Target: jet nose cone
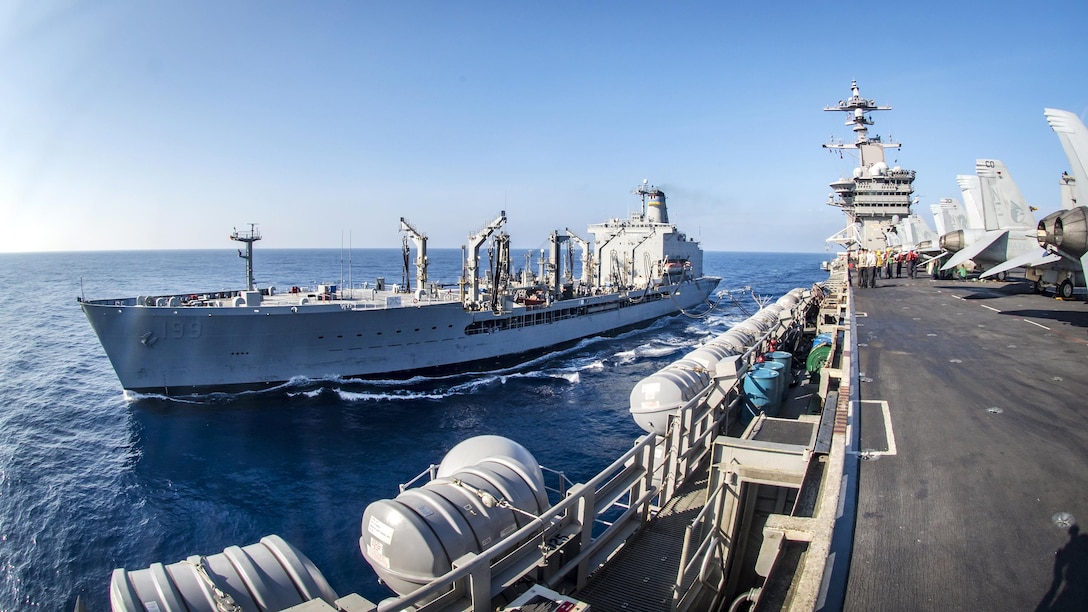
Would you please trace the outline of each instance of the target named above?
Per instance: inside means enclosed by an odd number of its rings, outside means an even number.
[[[939,242],[940,249],[953,253],[963,249],[964,247],[964,234],[963,230],[958,230],[946,233],[940,237]]]

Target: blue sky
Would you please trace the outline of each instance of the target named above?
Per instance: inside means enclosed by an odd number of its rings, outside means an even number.
[[[916,171],[917,211],[932,223],[928,205],[958,193],[954,175],[973,173],[975,158],[1002,158],[1029,202],[1045,213],[1058,209],[1058,175],[1069,166],[1042,113],[1045,106],[1087,115],[1088,2],[1020,2],[804,3],[660,2],[97,1],[0,1],[0,252],[233,247],[226,237],[233,227],[259,222],[265,248],[338,247],[349,232],[354,247],[398,247],[401,215],[429,235],[431,247],[457,247],[505,208],[514,246],[538,248],[552,229],[584,231],[587,224],[625,216],[639,204],[630,191],[645,178],[667,191],[671,220],[710,250],[823,251],[825,238],[843,227],[842,213],[826,204],[830,181],[849,174],[856,162],[821,149],[830,137],[853,140],[842,114],[821,111],[849,95],[850,81],[857,78],[863,95],[895,109],[875,114],[875,133],[905,145],[888,161]]]

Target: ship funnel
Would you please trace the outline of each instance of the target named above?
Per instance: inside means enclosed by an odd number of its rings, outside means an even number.
[[[647,221],[657,223],[668,223],[668,217],[665,194],[660,190],[651,188],[648,193],[647,208]]]
[[[644,180],[632,193],[641,196],[643,204],[643,211],[646,221],[653,223],[668,223],[668,216],[666,204],[666,198],[664,192],[652,185],[648,185],[648,180]]]

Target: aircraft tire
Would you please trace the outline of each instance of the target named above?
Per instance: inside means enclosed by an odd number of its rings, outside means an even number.
[[[1069,299],[1073,297],[1074,290],[1073,285],[1067,278],[1058,285],[1057,290],[1057,295],[1063,299]]]
[[[1042,280],[1036,280],[1033,285],[1033,289],[1036,294],[1045,294],[1045,286]]]

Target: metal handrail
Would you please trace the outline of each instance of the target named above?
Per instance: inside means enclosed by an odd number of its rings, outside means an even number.
[[[648,434],[638,439],[632,448],[586,483],[570,487],[568,495],[536,519],[490,548],[471,556],[452,570],[411,594],[382,602],[378,608],[380,612],[396,610],[409,606],[419,606],[419,610],[440,610],[451,606],[464,607],[464,596],[470,597],[472,609],[489,609],[494,594],[490,585],[493,568],[530,542],[546,539],[576,527],[583,535],[584,546],[573,558],[558,569],[547,582],[555,586],[575,571],[586,577],[594,569],[587,566],[591,559],[609,556],[621,547],[625,538],[617,540],[616,536],[623,532],[630,532],[629,524],[664,504],[668,499],[658,499],[663,492],[662,488],[646,484],[647,476],[656,472],[654,447],[668,444],[669,439]],[[593,537],[593,525],[601,515],[618,506],[625,510],[601,532]],[[702,429],[711,428],[719,421],[713,410],[707,410],[692,424]],[[516,576],[505,576],[504,584],[532,572],[548,551],[541,551],[534,564],[524,563],[525,571]],[[697,468],[698,461],[689,462],[688,473],[666,475],[667,479],[679,485]],[[684,407],[690,410],[707,396],[701,393]],[[587,520],[578,521],[579,514]],[[682,454],[690,448],[680,448]]]
[[[692,539],[698,527],[710,516],[710,512],[719,497],[726,489],[726,482],[722,481],[718,486],[708,497],[704,506],[696,516],[685,528],[685,535],[675,584],[673,590],[673,610],[677,607],[684,594],[680,592],[684,576],[688,573],[697,561],[701,563],[700,559],[709,547],[710,542],[717,539],[717,534],[712,529],[700,543],[693,554],[690,550]],[[728,537],[721,535],[722,538],[728,541]]]
[[[382,612],[402,609],[408,606],[421,606],[419,610],[439,610],[452,603],[443,599],[420,605],[425,601],[438,597],[470,577],[469,593],[473,596],[473,609],[489,609],[492,595],[488,585],[486,595],[476,583],[490,580],[491,566],[527,541],[552,536],[577,521],[579,507],[584,505],[583,516],[595,518],[612,508],[612,504],[598,508],[593,499],[596,493],[613,485],[614,477],[627,471],[629,463],[639,466],[639,455],[647,456],[652,465],[653,452],[643,453],[644,449],[652,447],[655,441],[653,436],[646,435],[636,441],[633,447],[587,483],[572,487],[568,495],[539,517],[499,542],[421,588],[407,595],[395,599],[383,601],[377,608]],[[594,538],[590,538],[593,522],[592,518],[578,526],[587,541],[606,539],[606,532],[622,527],[622,522],[619,518],[603,533]],[[636,497],[624,514],[629,514],[642,505],[647,505],[657,492],[651,489]],[[638,490],[650,465],[628,476],[635,476],[627,486],[628,495]],[[485,600],[476,602],[474,598],[485,595]],[[529,567],[524,573],[531,571],[536,565]]]
[[[708,530],[699,541],[694,552],[690,552],[700,526],[708,517],[715,507],[718,498],[726,488],[724,482],[714,491],[709,493],[704,506],[692,521],[686,526],[681,556],[673,589],[672,609],[677,609],[687,594],[681,592],[685,575],[691,570],[695,563],[703,563],[703,556],[708,553],[712,543],[720,537],[727,542],[729,538],[713,529]],[[721,413],[722,427],[728,422],[728,415],[742,403],[743,395],[736,390],[740,383],[739,377],[729,389],[725,390],[724,396],[718,406],[710,407],[711,414],[725,406]],[[741,355],[741,360],[749,366],[757,354],[762,354],[771,337],[784,328],[781,322],[769,330],[750,348]],[[807,306],[807,301],[800,301],[790,312],[795,316]],[[708,445],[704,453],[709,451]]]
[[[380,603],[378,611],[385,612],[416,606],[421,612],[454,609],[490,610],[492,598],[510,585],[547,565],[548,558],[570,543],[577,541],[575,555],[541,581],[550,586],[573,583],[575,589],[583,587],[595,567],[591,562],[614,555],[640,523],[666,504],[689,476],[698,471],[711,446],[711,439],[724,429],[743,398],[739,377],[724,388],[716,378],[671,416],[666,436],[648,434],[638,438],[630,449],[586,483],[567,486],[566,476],[559,472],[561,487],[567,489],[561,500],[525,526],[484,551],[455,560],[453,569],[412,593]],[[708,549],[713,533],[700,540],[693,555],[690,551],[698,523],[710,516],[710,502],[722,494],[719,488],[686,531],[673,606],[684,596],[676,594],[684,575]],[[770,329],[739,357],[748,366],[765,351],[771,338],[784,327],[781,322]],[[614,509],[621,509],[619,516],[608,522],[600,517]],[[711,406],[708,399],[716,389],[722,396]],[[414,483],[436,469],[433,465],[410,482]],[[563,540],[554,548],[546,542]],[[594,535],[596,525],[606,526]],[[803,301],[793,310],[796,315]]]

